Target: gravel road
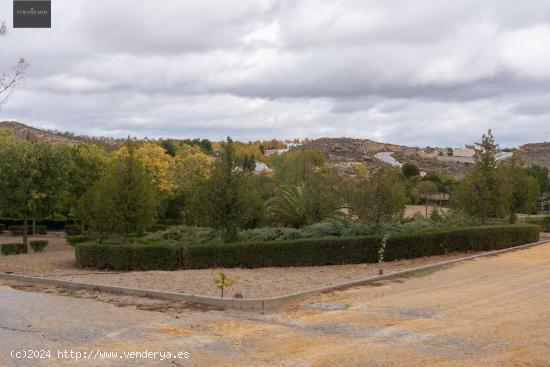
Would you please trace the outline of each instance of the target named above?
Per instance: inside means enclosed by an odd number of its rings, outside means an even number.
[[[550,243],[531,248],[464,262],[438,270],[313,297],[289,306],[284,310],[264,315],[231,311],[197,309],[185,304],[169,304],[165,301],[124,297],[85,291],[63,291],[52,289],[30,292],[0,286],[0,366],[337,366],[550,366]],[[92,350],[125,352],[132,351],[188,351],[188,360],[80,360],[55,359],[28,362],[10,359],[9,350],[22,348],[72,349],[82,353]]]

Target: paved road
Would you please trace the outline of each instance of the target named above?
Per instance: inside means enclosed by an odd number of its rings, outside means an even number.
[[[375,157],[383,162],[391,165],[395,167],[402,167],[403,164],[398,161],[392,156],[392,152],[380,152],[375,155]]]
[[[283,312],[263,315],[187,309],[164,313],[117,306],[94,300],[0,288],[0,366],[7,366],[255,366],[516,366],[550,366],[550,244],[524,250],[465,262],[440,270],[323,295],[293,305]],[[54,359],[32,362],[11,360],[7,353],[14,348],[37,348],[118,351],[189,351],[189,360],[135,360],[75,361]]]

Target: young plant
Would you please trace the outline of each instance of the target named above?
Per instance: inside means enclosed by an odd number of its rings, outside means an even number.
[[[40,272],[43,278],[44,277],[53,269],[49,265],[45,264],[46,265],[40,265],[40,266],[36,268],[36,271]]]
[[[214,282],[217,288],[221,290],[221,298],[225,297],[224,296],[224,289],[229,288],[230,288],[234,285],[239,282],[239,277],[237,276],[233,277],[233,278],[227,275],[226,275],[224,271],[219,271],[217,276],[214,280]]]

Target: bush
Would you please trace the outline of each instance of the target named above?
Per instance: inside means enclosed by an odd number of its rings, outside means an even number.
[[[4,255],[10,255],[27,253],[27,246],[21,243],[8,243],[6,244],[1,244],[0,247],[0,252]]]
[[[78,235],[81,234],[81,229],[79,225],[72,224],[68,224],[64,226],[64,230],[67,235],[72,236]]]
[[[117,245],[90,243],[83,243],[76,246],[75,253],[77,264],[81,267],[87,267],[106,268],[116,270],[175,270],[181,262],[181,259],[183,247],[169,244],[152,244],[147,246],[139,245]]]
[[[67,223],[65,220],[42,219],[37,221],[37,225],[38,224],[46,226],[49,230],[53,230],[57,231],[62,230]],[[0,224],[4,224],[7,228],[12,225],[17,225],[21,226],[23,222],[21,219],[0,218]]]
[[[0,223],[0,233],[3,233],[4,232],[6,227],[5,226],[4,224]]]
[[[90,242],[93,238],[89,236],[82,236],[78,235],[80,236],[66,236],[66,242],[71,246],[75,247],[76,243]]]
[[[157,243],[148,244],[116,245],[89,243],[76,245],[76,261],[78,266],[89,266],[122,270],[136,270],[190,268],[241,267],[251,268],[277,266],[314,266],[377,262],[381,236],[356,236],[350,237],[316,238],[295,240],[205,244],[196,244],[192,245]],[[396,235],[388,239],[385,252],[386,261],[437,255],[453,252],[483,251],[500,249],[537,241],[539,236],[539,228],[532,225],[509,225],[474,227],[458,229],[436,230]]]
[[[37,234],[44,235],[48,234],[47,233],[47,227],[44,225],[38,225],[37,224],[36,229]],[[31,226],[31,230],[32,232],[32,228]]]
[[[34,252],[42,252],[42,251],[49,243],[49,241],[45,240],[34,240],[29,242]]]
[[[526,218],[524,222],[536,225],[540,227],[541,231],[546,232],[550,232],[550,216],[546,216],[544,217]]]

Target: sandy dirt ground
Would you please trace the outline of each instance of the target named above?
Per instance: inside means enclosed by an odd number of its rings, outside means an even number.
[[[297,366],[331,367],[336,366],[425,366],[466,367],[521,366],[550,367],[550,243],[527,249],[467,261],[436,270],[308,298],[275,313],[261,314],[187,308],[183,304],[163,305],[154,300],[108,295],[85,291],[64,291],[69,297],[59,297],[54,289],[39,291],[53,294],[21,292],[0,287],[0,311],[11,317],[0,319],[0,335],[4,341],[5,349],[34,338],[45,347],[72,348],[76,350],[133,351],[146,349],[152,351],[189,351],[190,359],[183,361],[108,361],[79,361],[79,366]],[[56,366],[75,365],[74,361],[46,360],[33,365]],[[5,359],[7,366],[21,365]]]
[[[65,240],[65,236],[64,232],[50,232],[46,235],[29,236],[29,241],[36,240],[48,240],[50,244],[42,251],[47,252],[66,251],[72,249],[72,247],[68,245]],[[0,234],[0,243],[22,243],[22,236],[14,236],[10,235],[6,230],[4,233]]]
[[[337,284],[353,280],[366,278],[378,274],[379,264],[364,264],[310,267],[243,269],[216,269],[164,271],[116,272],[76,268],[74,261],[74,250],[66,251],[67,245],[53,239],[57,245],[44,252],[6,256],[0,256],[0,272],[13,272],[13,273],[98,284],[148,289],[156,289],[211,296],[219,296],[219,290],[215,287],[214,280],[219,270],[223,270],[230,276],[239,278],[239,282],[225,293],[231,298],[238,293],[245,298],[268,297],[282,295],[308,289]],[[441,256],[436,256],[385,263],[383,268],[386,273],[467,256],[472,254],[457,253]]]

